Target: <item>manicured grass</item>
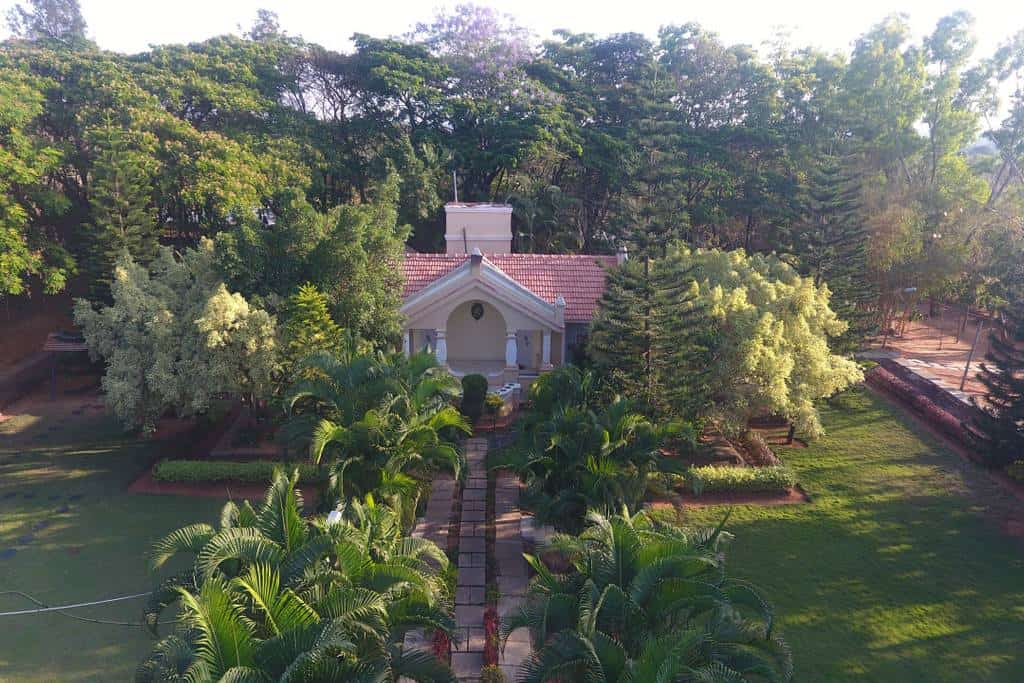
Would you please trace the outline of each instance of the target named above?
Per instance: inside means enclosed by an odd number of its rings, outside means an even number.
[[[736,536],[729,553],[732,574],[756,582],[776,605],[780,625],[794,651],[798,681],[1024,681],[1024,550],[985,517],[994,509],[1018,504],[980,472],[917,431],[884,402],[858,390],[823,412],[828,435],[808,448],[781,451],[814,502],[766,508],[736,506],[728,526]],[[123,490],[149,463],[155,447],[121,437],[115,421],[100,417],[58,416],[37,421],[21,417],[0,425],[0,550],[16,547],[15,557],[0,560],[0,590],[23,590],[55,605],[146,591],[152,584],[145,555],[153,539],[178,526],[200,520],[214,522],[221,500],[135,495]],[[85,624],[54,614],[0,618],[0,681],[127,681],[153,641],[140,628]],[[137,621],[141,602],[131,601],[75,613],[115,621]],[[693,523],[714,522],[725,512],[721,507],[687,512]],[[0,612],[31,607],[14,596],[0,596]],[[39,434],[37,442],[12,443],[26,435]],[[45,529],[31,530],[40,521],[51,522]],[[29,533],[35,537],[22,545],[18,539]]]
[[[43,418],[18,416],[0,425],[0,592],[19,589],[51,604],[68,604],[142,592],[151,589],[154,579],[148,571],[146,554],[153,540],[175,527],[198,520],[215,522],[221,500],[127,494],[125,487],[149,465],[155,446],[123,438],[114,420],[100,416],[74,416],[68,412]],[[82,623],[56,613],[0,618],[0,681],[131,681],[136,666],[153,642],[143,628]],[[135,600],[76,610],[75,614],[105,620],[139,622],[143,600]],[[0,595],[0,612],[33,608],[32,604],[17,596]],[[15,548],[15,555],[5,558],[3,551]],[[37,434],[36,441],[23,440]]]
[[[884,400],[860,390],[848,393],[824,409],[823,420],[829,434],[807,448],[780,451],[814,501],[810,504],[769,507],[736,506],[726,527],[737,536],[729,549],[730,574],[755,582],[775,604],[780,628],[794,651],[797,681],[1024,681],[1024,551],[1021,540],[1005,536],[991,517],[1021,503],[1002,490],[983,473],[923,434]],[[722,518],[723,507],[687,511],[689,523],[710,523]]]

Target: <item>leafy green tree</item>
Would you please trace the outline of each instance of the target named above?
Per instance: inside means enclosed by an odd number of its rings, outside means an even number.
[[[979,425],[984,435],[981,440],[981,451],[992,466],[1001,467],[1024,458],[1024,350],[1024,302],[1019,300],[1005,311],[1004,329],[1008,332],[1005,338],[997,331],[990,332],[990,349],[977,377],[987,389],[983,401],[977,403],[983,415]]]
[[[82,15],[78,0],[29,0],[26,6],[19,4],[10,9],[7,16],[8,25],[13,35],[31,41],[53,41],[72,46],[83,44],[86,40],[86,23]]]
[[[693,277],[699,288],[698,299],[717,329],[712,350],[714,362],[709,364],[706,385],[712,388],[710,415],[727,431],[744,430],[749,417],[763,413],[783,415],[796,421],[797,427],[812,437],[822,432],[815,403],[861,380],[862,375],[855,361],[832,354],[829,340],[842,334],[847,327],[830,307],[828,292],[775,256],[747,255],[743,251],[693,250],[679,246],[667,256],[674,268]]]
[[[152,429],[161,415],[170,409],[186,415],[205,412],[216,395],[229,394],[246,398],[251,405],[268,391],[277,367],[276,320],[263,310],[250,305],[241,295],[229,292],[217,276],[212,257],[212,245],[205,241],[199,250],[187,250],[179,261],[168,247],[161,247],[149,270],[134,262],[125,251],[119,259],[111,289],[112,304],[95,306],[82,298],[75,302],[74,319],[81,328],[92,357],[105,360],[106,372],[102,381],[106,402],[126,426]]]
[[[115,261],[125,249],[136,262],[146,266],[155,257],[158,245],[159,233],[151,203],[151,162],[131,148],[127,132],[107,124],[93,133],[91,138],[97,150],[93,170],[93,177],[89,187],[91,222],[85,249],[86,254],[82,270],[88,279],[90,300],[108,302]]]
[[[252,220],[242,222],[233,230],[219,234],[215,240],[217,262],[228,283],[247,296],[291,295],[304,283],[312,283],[328,297],[331,314],[341,327],[357,337],[382,346],[396,338],[400,331],[401,275],[396,268],[382,265],[399,263],[409,229],[397,223],[397,177],[391,177],[379,190],[377,201],[363,205],[341,205],[324,214],[313,208],[299,192],[291,191],[272,227]]]
[[[556,572],[533,556],[526,556],[537,573],[519,610],[503,621],[502,634],[506,637],[517,628],[529,628],[535,649],[524,665],[521,680],[530,683],[561,679],[618,682],[657,680],[789,681],[793,674],[792,656],[785,642],[774,632],[774,615],[768,602],[748,583],[727,577],[724,564],[725,535],[721,528],[691,531],[661,522],[644,512],[631,517],[626,511],[616,515],[588,514],[588,527],[578,536],[557,535],[549,544],[570,560],[570,571]]]
[[[136,681],[307,680],[452,681],[455,676],[429,652],[402,650],[403,637],[409,629],[427,627],[453,633],[455,624],[444,608],[445,584],[434,568],[445,569],[449,560],[439,548],[425,539],[403,538],[394,512],[369,500],[343,507],[339,521],[303,518],[301,492],[295,488],[298,476],[277,472],[260,508],[230,502],[223,508],[219,530],[202,522],[178,529],[154,544],[153,565],[157,570],[182,553],[193,558],[192,570],[168,579],[152,594],[146,616],[154,632],[161,612],[174,603],[181,606],[180,630],[160,640],[137,671]]]
[[[38,118],[42,115],[46,82],[7,68],[0,68],[0,297],[26,293],[32,276],[40,276],[45,293],[54,293],[63,289],[69,275],[75,272],[74,261],[53,237],[47,220],[67,207],[60,195],[47,188],[46,176],[58,167],[61,157],[60,149],[44,142],[36,130]]]

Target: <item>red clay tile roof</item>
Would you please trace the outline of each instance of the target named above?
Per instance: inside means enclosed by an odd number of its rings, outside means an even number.
[[[605,268],[616,265],[616,256],[591,255],[506,254],[489,254],[484,257],[510,277],[541,298],[553,304],[559,294],[566,300],[565,322],[591,322],[597,303],[604,290]],[[404,260],[405,287],[403,296],[408,297],[458,267],[470,257],[463,255],[406,253]]]

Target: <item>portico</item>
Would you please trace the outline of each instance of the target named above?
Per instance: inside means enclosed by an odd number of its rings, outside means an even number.
[[[474,373],[486,376],[492,388],[507,384],[518,384],[525,390],[531,378],[580,354],[585,347],[587,331],[604,288],[606,270],[619,264],[624,256],[571,254],[512,253],[512,207],[504,204],[478,203],[451,203],[446,205],[445,253],[406,252],[402,266],[405,279],[401,311],[406,318],[402,341],[406,353],[429,349],[456,377]]]
[[[558,296],[553,305],[540,298],[506,275],[477,250],[463,264],[407,299],[401,310],[408,320],[403,346],[408,352],[429,349],[435,353],[439,362],[457,376],[473,373],[485,375],[491,385],[499,385],[534,376],[562,362],[562,346],[565,334],[565,299]]]

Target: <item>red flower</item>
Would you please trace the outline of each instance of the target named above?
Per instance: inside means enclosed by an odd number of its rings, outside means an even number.
[[[497,665],[499,662],[499,644],[500,640],[499,631],[499,619],[495,607],[491,606],[486,609],[484,616],[485,644],[484,651],[484,665]]]
[[[439,629],[434,630],[433,645],[433,652],[439,660],[446,662],[450,661],[450,640],[445,632]]]

